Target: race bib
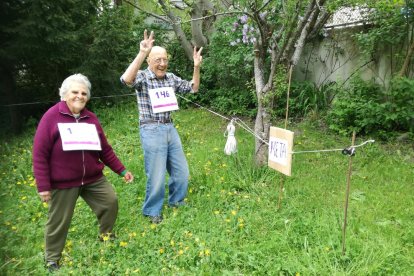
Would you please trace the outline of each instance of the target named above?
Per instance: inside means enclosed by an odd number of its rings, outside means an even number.
[[[79,123],[58,123],[58,127],[60,134],[62,142],[62,147],[64,151],[83,150],[94,150],[101,151],[101,145],[98,133],[95,124]]]
[[[163,88],[149,89],[149,94],[151,102],[153,113],[157,113],[169,111],[178,110],[179,109],[177,99],[173,88],[171,87],[161,87]]]

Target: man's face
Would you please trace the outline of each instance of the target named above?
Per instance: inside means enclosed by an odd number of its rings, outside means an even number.
[[[167,71],[168,65],[168,58],[166,50],[160,47],[156,47],[158,48],[153,48],[149,55],[147,60],[149,65],[150,70],[155,73],[156,77],[160,79],[164,77]]]

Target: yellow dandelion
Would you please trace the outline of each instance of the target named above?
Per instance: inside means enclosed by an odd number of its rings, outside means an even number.
[[[214,212],[215,215],[219,215],[220,213],[220,211],[216,210]]]
[[[163,254],[165,252],[164,248],[160,248],[159,251],[160,254]]]
[[[223,163],[222,165],[223,169],[225,167],[227,167],[226,163]]]
[[[300,276],[300,273],[298,272],[294,275],[296,276]]]
[[[249,195],[244,195],[243,197],[246,199],[250,198],[249,197]]]
[[[170,243],[171,246],[174,246],[175,245],[175,241],[173,240],[171,240]]]
[[[227,219],[224,221],[228,223],[232,221],[231,220],[227,218]]]
[[[204,252],[204,253],[206,256],[210,256],[210,252],[211,253],[209,249],[205,249]]]
[[[43,202],[42,205],[44,208],[48,208],[48,202]]]
[[[105,235],[102,237],[103,241],[108,241],[109,240],[109,236],[107,235]]]
[[[234,217],[237,213],[237,211],[233,210],[232,209],[231,213]]]
[[[220,149],[216,147],[215,146],[214,151],[218,151]]]
[[[27,198],[27,196],[23,196],[22,198],[21,196],[21,200],[26,200]]]
[[[242,224],[241,222],[238,226],[241,228],[245,227],[244,226],[243,222]]]
[[[17,230],[17,227],[16,226],[12,226],[12,230],[15,231]]]
[[[150,225],[150,227],[152,230],[156,229],[157,225],[153,223]]]
[[[181,126],[178,124],[174,126],[176,127],[175,128],[177,129]]]
[[[182,255],[184,252],[181,248],[178,252],[178,255]]]
[[[325,249],[324,247],[325,251],[330,251],[330,247],[325,247]]]
[[[242,218],[238,218],[238,222],[241,223],[245,222],[244,221],[244,219]]]
[[[199,252],[199,256],[202,257],[204,256],[204,251],[202,250]]]
[[[145,237],[146,233],[144,232],[142,232],[141,235],[143,237]]]
[[[21,185],[21,182],[19,181],[18,180],[17,185]]]
[[[189,156],[193,155],[189,152],[185,155]]]
[[[120,244],[121,247],[126,247],[128,243],[123,241],[121,241]]]
[[[192,192],[193,194],[193,189],[191,187],[189,190],[190,195]]]

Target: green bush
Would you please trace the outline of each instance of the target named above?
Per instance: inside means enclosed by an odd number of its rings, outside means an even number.
[[[360,79],[355,79],[349,87],[339,92],[327,117],[328,124],[331,129],[342,134],[348,134],[353,131],[363,134],[376,134],[385,139],[385,134],[390,135],[390,132],[413,132],[414,114],[413,108],[414,100],[414,81],[406,78],[395,78],[390,82],[390,86],[387,90],[372,82],[365,82]]]

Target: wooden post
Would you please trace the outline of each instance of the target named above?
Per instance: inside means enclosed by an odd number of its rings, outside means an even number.
[[[345,199],[344,214],[343,234],[342,239],[342,255],[346,254],[345,253],[346,246],[345,245],[346,237],[347,217],[348,206],[349,198],[350,186],[351,182],[352,168],[352,154],[350,154],[349,161],[348,172],[347,179],[347,183]],[[352,147],[354,146],[355,142],[355,138],[356,134],[354,130],[352,138]]]

